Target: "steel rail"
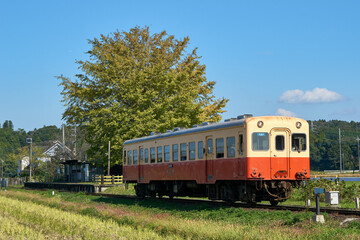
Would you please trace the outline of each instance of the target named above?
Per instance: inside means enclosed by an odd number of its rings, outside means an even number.
[[[157,199],[163,201],[186,204],[208,204],[214,206],[222,206],[242,208],[260,209],[271,210],[276,210],[285,211],[285,210],[301,212],[305,211],[316,212],[316,208],[312,207],[284,205],[273,206],[266,204],[251,204],[239,202],[232,203],[228,203],[223,201],[216,201],[201,199],[174,198],[173,199],[167,198],[152,198],[148,197],[145,199]],[[344,208],[321,207],[321,212],[332,214],[349,215],[355,215],[360,216],[360,210]],[[137,196],[133,195],[103,194],[105,193],[86,193],[90,195],[105,197],[121,199],[136,199],[141,200]]]

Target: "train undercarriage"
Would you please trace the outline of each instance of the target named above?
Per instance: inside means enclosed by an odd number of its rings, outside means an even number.
[[[212,200],[222,200],[231,203],[238,201],[246,202],[252,204],[263,201],[270,201],[271,205],[275,205],[288,199],[291,195],[293,191],[293,188],[299,185],[301,181],[287,180],[270,181],[218,181],[214,184],[198,184],[194,181],[153,181],[148,184],[138,183],[135,187],[136,194],[139,198],[143,198],[147,196],[154,197],[158,196],[160,198],[164,196],[169,196],[169,198],[186,196],[191,197],[206,197]]]

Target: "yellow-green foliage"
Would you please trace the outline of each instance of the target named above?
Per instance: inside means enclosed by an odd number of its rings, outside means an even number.
[[[107,36],[102,35],[98,38],[89,41],[91,48],[88,52],[90,60],[77,62],[83,74],[76,75],[76,82],[60,75],[63,99],[66,109],[63,115],[68,122],[80,124],[86,129],[87,142],[91,144],[91,152],[106,152],[106,145],[110,139],[114,151],[111,156],[115,159],[121,159],[121,147],[124,140],[147,135],[154,131],[162,132],[175,127],[190,127],[203,121],[219,121],[224,108],[228,99],[222,98],[216,100],[213,91],[216,81],[207,81],[205,74],[206,66],[200,63],[200,58],[197,54],[197,49],[186,51],[189,44],[189,37],[178,40],[164,31],[160,33],[151,34],[148,27],[142,28],[136,27],[127,32],[117,31]],[[99,154],[100,158],[106,159],[105,154]]]

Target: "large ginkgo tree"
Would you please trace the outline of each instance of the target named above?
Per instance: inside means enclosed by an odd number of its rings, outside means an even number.
[[[89,150],[90,159],[101,159],[106,162],[107,143],[111,140],[111,149],[112,163],[121,161],[121,154],[122,144],[125,140],[147,135],[154,131],[161,132],[178,127],[188,127],[206,121],[219,121],[224,108],[228,100],[224,98],[216,99],[213,93],[215,81],[207,81],[205,74],[206,66],[200,63],[196,48],[189,51],[189,38],[178,39],[164,32],[151,34],[148,27],[135,27],[126,32],[117,31],[107,36],[102,35],[98,38],[88,41],[92,48],[87,52],[90,59],[76,62],[83,73],[75,76],[75,80],[62,76],[57,77],[61,80],[63,101],[66,109],[62,117],[69,123],[81,126],[86,132],[86,140],[91,146]]]

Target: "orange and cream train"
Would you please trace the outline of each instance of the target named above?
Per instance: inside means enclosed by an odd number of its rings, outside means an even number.
[[[298,118],[277,116],[254,117],[248,114],[219,123],[211,123],[207,122],[187,129],[183,128],[176,128],[165,133],[153,133],[149,136],[125,141],[123,145],[123,179],[128,183],[137,183],[135,187],[137,196],[141,198],[146,196],[159,197],[166,195],[170,197],[179,196],[207,197],[213,200],[222,200],[230,202],[241,201],[253,203],[264,201],[269,201],[274,205],[287,199],[290,195],[294,187],[310,177],[309,146],[309,127],[306,121]]]

